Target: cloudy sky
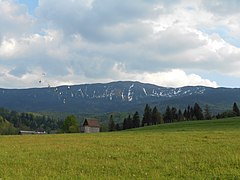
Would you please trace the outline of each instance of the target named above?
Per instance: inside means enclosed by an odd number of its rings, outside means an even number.
[[[0,87],[7,88],[21,88],[51,86],[56,86],[66,84],[77,84],[123,80],[133,80],[171,87],[177,87],[189,85],[202,85],[214,87],[224,86],[229,87],[240,87],[240,0],[123,0],[0,0]]]

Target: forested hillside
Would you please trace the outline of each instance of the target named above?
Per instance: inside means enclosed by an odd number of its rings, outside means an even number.
[[[86,84],[70,86],[51,87],[43,88],[19,89],[0,89],[0,107],[4,107],[10,109],[22,112],[41,112],[82,113],[97,113],[120,112],[131,112],[137,110],[143,109],[146,104],[159,107],[163,111],[167,105],[179,108],[183,108],[196,102],[201,106],[209,105],[214,113],[221,112],[231,107],[233,102],[240,102],[240,88],[233,89],[229,88],[212,88],[200,86],[191,87],[171,88],[162,87],[151,84],[147,84],[133,81],[122,81],[118,82],[91,84]]]
[[[55,118],[38,114],[30,113],[23,113],[25,112],[20,113],[15,111],[8,110],[3,108],[0,108],[0,124],[1,122],[0,129],[0,134],[14,134],[18,133],[19,130],[28,130],[41,131],[45,131],[49,133],[52,131],[55,131],[59,129],[62,125],[62,120],[55,119]]]

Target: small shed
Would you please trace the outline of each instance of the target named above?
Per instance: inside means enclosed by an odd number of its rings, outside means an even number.
[[[100,132],[100,124],[98,120],[96,119],[85,119],[85,120],[82,127],[81,128],[81,132],[86,133],[96,133]]]

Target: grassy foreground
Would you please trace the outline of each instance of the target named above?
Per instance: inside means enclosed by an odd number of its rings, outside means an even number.
[[[240,179],[240,118],[208,121],[187,122],[172,124],[166,124],[158,126],[143,128],[131,131],[94,134],[75,134],[15,136],[0,136],[0,179],[4,180],[7,179]]]

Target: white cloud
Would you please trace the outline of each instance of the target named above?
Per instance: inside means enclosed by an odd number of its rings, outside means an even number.
[[[0,56],[6,57],[10,56],[14,54],[14,52],[16,45],[15,39],[11,39],[13,38],[6,40],[4,39],[1,44],[0,47]]]
[[[12,85],[24,87],[39,86],[38,81],[42,73],[46,73],[45,82],[53,85],[95,82],[103,82],[115,80],[135,80],[153,83],[166,86],[201,85],[216,87],[217,83],[201,77],[207,77],[196,72],[212,72],[239,77],[240,42],[240,24],[238,20],[240,16],[235,7],[237,2],[232,0],[228,5],[223,1],[214,1],[209,4],[205,0],[187,1],[149,1],[95,0],[64,1],[60,0],[40,0],[35,18],[29,15],[25,6],[17,4],[10,0],[0,1],[0,67],[4,67],[4,74],[1,80],[1,84],[6,87]],[[214,10],[217,6],[220,10]]]
[[[27,12],[27,8],[25,6],[21,5],[19,5],[10,0],[1,0],[0,3],[0,37],[3,36],[15,36],[15,37],[20,35],[23,33],[27,33],[31,32],[33,26],[35,22],[34,18],[30,16]]]
[[[174,69],[167,72],[149,73],[144,73],[142,79],[145,82],[154,83],[162,86],[173,87],[192,86],[202,85],[203,86],[216,87],[218,86],[216,82],[215,81],[211,81],[207,79],[203,79],[201,76],[194,74],[187,74],[182,70],[178,69]]]
[[[133,80],[139,81],[139,80],[143,82],[152,83],[160,86],[173,87],[192,86],[203,85],[201,86],[215,87],[213,88],[218,87],[217,83],[215,81],[211,81],[207,79],[205,79],[200,76],[196,74],[190,73],[192,74],[186,74],[183,70],[179,69],[174,69],[164,72],[159,72],[155,73],[145,72],[141,74],[133,73],[129,73],[125,72],[125,68],[123,64],[115,64],[113,71],[118,75],[114,77],[120,77],[126,80],[132,79]]]

